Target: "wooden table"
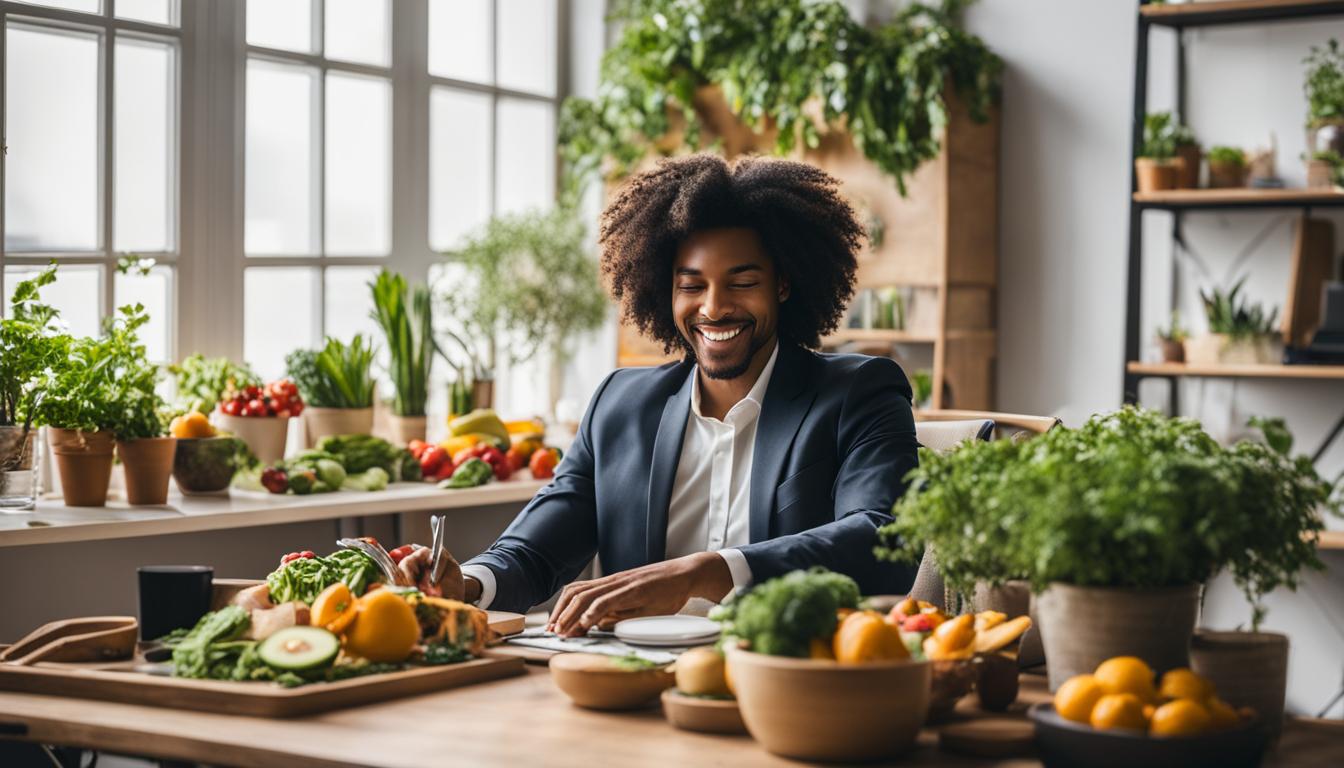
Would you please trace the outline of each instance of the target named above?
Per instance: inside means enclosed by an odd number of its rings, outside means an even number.
[[[552,683],[545,667],[529,667],[527,675],[445,692],[291,720],[265,720],[24,694],[0,693],[0,732],[40,743],[77,746],[113,752],[226,765],[285,766],[536,765],[592,768],[605,765],[698,766],[795,766],[799,763],[770,755],[748,737],[711,736],[676,730],[664,721],[657,708],[635,713],[601,713],[574,708]],[[1344,765],[1344,724],[1294,719],[1287,724],[1279,748],[1265,761],[1268,767]],[[996,760],[964,757],[939,750],[935,729],[925,729],[914,752],[900,759],[901,765],[1038,767],[1039,761],[1027,758]],[[1012,717],[1019,717],[1026,704],[1047,698],[1042,677],[1024,676],[1022,695]]]

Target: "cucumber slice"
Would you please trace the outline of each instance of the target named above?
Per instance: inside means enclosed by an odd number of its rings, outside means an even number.
[[[308,670],[328,666],[336,657],[340,649],[339,639],[332,633],[324,629],[310,626],[294,626],[278,630],[262,641],[258,648],[258,653],[262,661],[273,668],[292,671]]]

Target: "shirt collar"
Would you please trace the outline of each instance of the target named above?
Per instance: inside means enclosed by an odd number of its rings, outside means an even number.
[[[735,404],[729,411],[728,416],[745,403],[750,402],[758,411],[763,405],[764,398],[775,366],[779,350],[779,344],[777,340],[775,346],[769,359],[750,390],[739,403]],[[702,414],[700,406],[701,394],[698,376],[698,364],[693,366],[690,374],[692,378],[691,411],[696,417],[705,418]]]

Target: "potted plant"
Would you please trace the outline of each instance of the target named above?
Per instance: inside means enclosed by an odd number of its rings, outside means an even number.
[[[241,392],[249,387],[262,385],[261,379],[248,365],[234,363],[226,357],[208,358],[200,354],[194,354],[183,359],[180,363],[168,366],[167,371],[173,375],[176,387],[175,410],[180,413],[196,412],[210,416],[215,413],[222,394],[228,391]]]
[[[1180,166],[1176,188],[1187,189],[1199,188],[1201,159],[1201,148],[1192,131],[1189,127],[1178,121],[1169,113],[1154,113],[1153,117],[1164,123],[1167,137],[1169,137],[1174,150],[1176,160]]]
[[[1294,587],[1302,567],[1320,568],[1313,539],[1324,526],[1319,509],[1329,504],[1330,488],[1306,462],[1290,460],[1261,443],[1243,442],[1224,449],[1194,422],[1130,407],[1093,417],[1078,429],[1057,428],[1028,441],[970,442],[947,454],[924,453],[907,492],[894,508],[894,522],[882,529],[879,557],[916,561],[928,543],[937,551],[941,575],[950,586],[967,595],[980,580],[994,586],[1021,577],[1033,585],[1052,688],[1114,656],[1137,655],[1159,671],[1188,665],[1202,583],[1226,568],[1254,606],[1275,587]]]
[[[0,510],[28,510],[34,508],[36,501],[35,432],[32,428],[32,407],[44,390],[37,385],[49,371],[57,370],[66,363],[71,338],[57,329],[57,311],[40,302],[39,289],[55,281],[57,267],[51,266],[32,278],[18,283],[11,298],[8,316],[0,319]]]
[[[132,505],[161,505],[167,502],[168,481],[172,471],[177,438],[165,436],[166,426],[163,417],[165,403],[156,390],[160,372],[159,367],[148,360],[145,347],[138,338],[138,331],[149,319],[141,306],[121,307],[120,318],[105,325],[104,342],[109,352],[107,372],[113,382],[109,396],[114,408],[112,430],[116,438],[116,452],[124,468],[127,502]]]
[[[1337,40],[1331,38],[1325,46],[1313,46],[1303,63],[1307,66],[1304,89],[1308,104],[1306,156],[1308,163],[1308,186],[1331,186],[1335,181],[1333,172],[1326,176],[1328,158],[1344,156],[1344,53]]]
[[[285,456],[290,419],[301,416],[305,410],[305,403],[295,383],[287,378],[267,383],[264,387],[254,383],[235,389],[231,383],[223,392],[216,412],[213,417],[220,428],[240,438],[260,461],[271,463],[279,460]]]
[[[1344,178],[1344,156],[1334,150],[1322,150],[1311,153],[1308,163],[1307,180],[1307,186],[1313,188],[1328,188],[1340,185]]]
[[[446,313],[459,328],[471,329],[469,334],[446,330],[451,355],[465,359],[465,364],[450,357],[450,363],[465,376],[465,366],[491,377],[501,339],[508,339],[507,354],[513,363],[533,359],[541,349],[550,352],[549,401],[551,414],[559,398],[562,369],[577,335],[601,327],[609,307],[578,214],[562,206],[549,212],[533,211],[492,219],[484,228],[468,238],[462,248],[452,255],[462,274],[439,288],[439,300]],[[478,396],[474,406],[485,407]]]
[[[1156,113],[1145,116],[1143,141],[1135,165],[1139,193],[1175,189],[1180,182],[1182,165],[1176,155],[1176,144],[1171,129],[1171,115],[1167,113]]]
[[[430,289],[421,283],[410,289],[401,275],[382,270],[371,285],[374,308],[372,314],[382,331],[388,347],[390,362],[388,368],[394,391],[391,410],[391,441],[398,445],[406,445],[412,440],[424,440],[426,433],[426,404],[433,356],[436,349],[433,332],[432,299]]]
[[[372,431],[373,415],[374,381],[372,371],[374,348],[362,335],[356,334],[348,345],[329,336],[321,350],[296,350],[286,357],[287,372],[305,403],[302,409],[307,447],[311,447],[323,436],[345,434],[368,434]]]
[[[1178,310],[1173,310],[1171,316],[1169,325],[1164,328],[1160,326],[1155,330],[1160,345],[1163,362],[1170,362],[1179,363],[1185,361],[1184,345],[1189,336],[1188,332],[1181,323]]]
[[[1209,150],[1207,158],[1209,169],[1209,188],[1236,188],[1245,186],[1248,167],[1244,151],[1238,148],[1227,146],[1214,146]]]
[[[1206,294],[1202,289],[1200,294],[1205,308],[1209,333],[1188,339],[1185,345],[1186,362],[1202,365],[1273,364],[1282,360],[1282,344],[1275,329],[1278,312],[1277,307],[1267,312],[1261,304],[1245,301],[1240,292],[1247,278],[1243,277],[1226,294],[1216,287]]]

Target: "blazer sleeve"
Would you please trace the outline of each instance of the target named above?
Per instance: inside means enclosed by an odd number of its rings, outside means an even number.
[[[835,521],[816,528],[741,547],[757,582],[795,570],[819,565],[855,578],[863,594],[904,594],[913,578],[913,568],[878,560],[873,553],[878,528],[892,521],[891,508],[907,489],[906,474],[918,465],[917,443],[911,401],[911,386],[898,365],[889,358],[873,358],[857,368],[839,415],[836,434],[840,465],[833,489]]]
[[[595,466],[592,436],[592,426],[601,396],[616,373],[612,372],[602,383],[593,397],[574,441],[558,466],[553,481],[539,491],[489,549],[465,563],[489,568],[496,580],[496,594],[489,607],[495,610],[524,612],[547,599],[562,586],[572,581],[593,558],[597,550],[597,532],[595,490]]]

